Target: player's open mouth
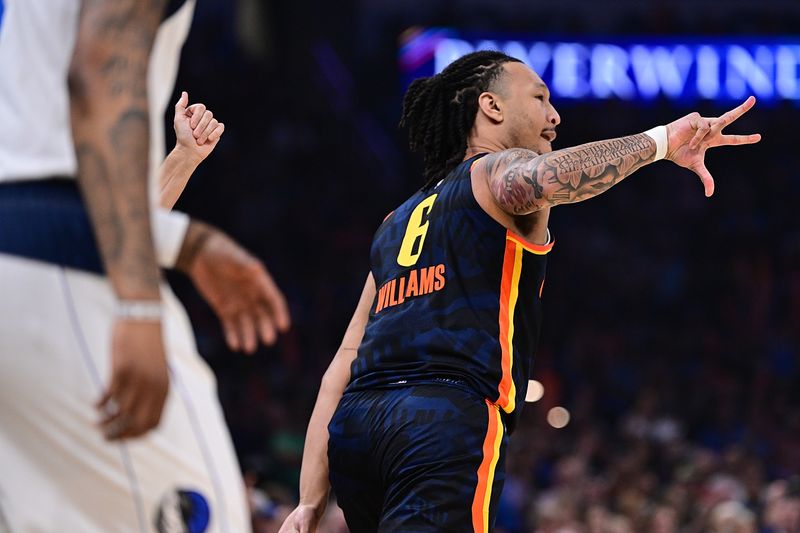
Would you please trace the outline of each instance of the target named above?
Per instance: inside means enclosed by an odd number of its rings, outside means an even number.
[[[541,137],[545,139],[547,141],[551,143],[556,139],[557,135],[555,131],[553,130],[546,130],[541,133]]]

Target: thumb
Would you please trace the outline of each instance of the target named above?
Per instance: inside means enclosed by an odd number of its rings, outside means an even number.
[[[705,166],[704,162],[701,162],[691,168],[700,178],[700,179],[703,184],[706,197],[710,197],[713,195],[715,187],[714,180],[710,173]]]
[[[188,97],[188,93],[186,91],[182,91],[181,95],[177,103],[175,104],[176,114],[184,114],[189,101]]]

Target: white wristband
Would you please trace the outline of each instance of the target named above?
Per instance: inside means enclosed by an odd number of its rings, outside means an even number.
[[[173,268],[182,247],[183,243],[190,220],[187,215],[177,211],[171,211],[159,207],[152,210],[153,219],[152,223],[154,243],[159,265],[164,268]]]
[[[145,300],[119,300],[115,311],[115,315],[117,319],[145,322],[161,322],[163,315],[163,309],[161,301]]]
[[[652,138],[656,144],[656,154],[654,160],[655,161],[661,160],[666,156],[668,148],[668,138],[666,126],[661,125],[646,131],[644,133]]]

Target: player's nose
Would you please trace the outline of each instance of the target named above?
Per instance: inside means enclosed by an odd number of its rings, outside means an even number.
[[[552,104],[551,103],[549,110],[547,119],[549,123],[550,123],[554,126],[558,126],[562,120],[560,116]]]

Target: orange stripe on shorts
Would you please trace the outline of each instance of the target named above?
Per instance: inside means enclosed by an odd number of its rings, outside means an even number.
[[[474,533],[489,533],[489,513],[495,470],[499,456],[503,433],[503,428],[498,407],[487,400],[488,418],[488,427],[485,439],[483,443],[483,457],[478,470],[478,481],[472,505],[472,520]]]

